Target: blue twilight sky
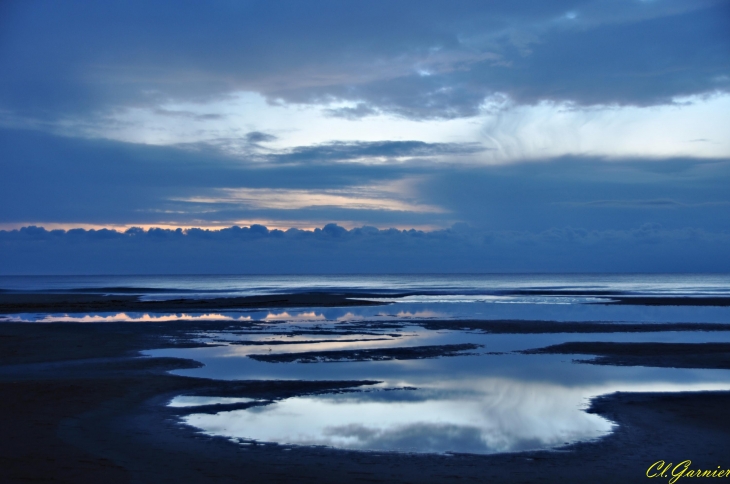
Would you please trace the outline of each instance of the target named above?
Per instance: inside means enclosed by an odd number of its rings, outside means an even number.
[[[291,272],[730,271],[730,0],[459,1],[399,0],[377,1],[77,1],[7,0],[0,7],[0,273]]]

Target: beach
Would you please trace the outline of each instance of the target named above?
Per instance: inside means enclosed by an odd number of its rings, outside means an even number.
[[[616,424],[613,433],[593,441],[573,443],[546,450],[489,454],[358,451],[318,446],[295,446],[261,442],[245,445],[227,438],[210,436],[180,422],[180,417],[193,410],[165,406],[176,395],[208,395],[254,399],[258,402],[195,407],[196,414],[244,408],[292,397],[354,391],[378,383],[370,380],[322,381],[286,380],[215,380],[170,374],[172,370],[193,369],[201,365],[192,359],[140,356],[140,352],[153,348],[194,348],[204,345],[191,336],[198,330],[250,331],[252,324],[227,321],[170,321],[162,323],[4,323],[0,325],[0,427],[2,431],[0,454],[3,482],[311,482],[541,482],[645,482],[647,469],[658,460],[677,463],[690,459],[694,468],[726,468],[730,433],[730,392],[616,393],[595,397],[585,411],[605,417]],[[675,364],[686,367],[727,368],[728,345],[689,344],[668,348],[659,344],[635,344],[584,344],[577,348],[535,348],[534,352],[592,355],[622,359],[596,362],[605,365],[669,366],[668,349],[686,355]],[[569,323],[509,322],[463,322],[429,320],[422,324],[441,328],[451,325],[514,333],[556,332],[555,324],[569,333]],[[450,354],[414,352],[399,355],[390,350],[393,358],[445,357]],[[728,331],[726,325],[709,325],[703,331]],[[610,325],[591,327],[592,334]],[[287,362],[303,358],[290,353]],[[380,357],[384,354],[365,354],[365,358]]]

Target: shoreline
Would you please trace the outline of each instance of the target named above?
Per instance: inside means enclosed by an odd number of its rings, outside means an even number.
[[[333,307],[370,306],[381,306],[387,303],[352,299],[356,297],[374,297],[378,295],[365,295],[357,293],[302,293],[233,297],[201,298],[181,298],[166,300],[143,301],[136,295],[69,294],[65,293],[0,293],[0,314],[27,313],[64,313],[109,312],[196,312],[223,310],[247,309]]]
[[[145,312],[149,313],[200,312],[280,308],[290,308],[384,306],[393,303],[376,300],[380,298],[396,299],[417,293],[390,293],[386,294],[354,292],[308,292],[250,296],[195,298],[180,296],[173,299],[161,300],[141,300],[142,294],[108,294],[101,292],[75,293],[35,292],[20,292],[0,291],[0,314],[29,313],[82,313],[105,312]],[[665,297],[609,296],[611,300],[587,303],[591,305],[673,306],[730,307],[730,297],[691,297],[679,296]]]

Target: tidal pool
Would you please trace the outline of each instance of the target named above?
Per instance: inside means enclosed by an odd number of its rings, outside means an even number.
[[[401,336],[360,335],[370,341],[357,341],[355,335],[297,335],[290,338],[280,332],[287,330],[296,331],[303,326],[291,324],[277,327],[277,333],[252,335],[221,332],[200,334],[201,339],[212,343],[256,341],[255,345],[225,343],[214,347],[146,351],[149,356],[174,356],[194,359],[206,365],[201,368],[178,370],[175,374],[220,379],[374,380],[381,383],[337,393],[296,397],[214,414],[191,413],[181,420],[209,435],[226,437],[243,443],[268,442],[290,445],[319,445],[354,450],[442,453],[452,452],[480,454],[554,448],[607,435],[614,426],[610,421],[585,411],[592,397],[617,391],[685,391],[730,389],[730,371],[714,370],[603,366],[575,363],[573,359],[591,357],[564,355],[528,355],[512,352],[570,341],[700,342],[730,341],[730,334],[694,332],[586,334],[519,334],[497,335],[457,331],[430,331],[411,325],[386,329]],[[251,354],[455,344],[467,342],[482,345],[480,350],[464,356],[408,360],[301,363],[271,363],[250,359]]]
[[[178,408],[213,405],[247,403],[255,402],[257,400],[250,398],[218,397],[194,396],[181,395],[173,398],[168,404],[169,407]]]

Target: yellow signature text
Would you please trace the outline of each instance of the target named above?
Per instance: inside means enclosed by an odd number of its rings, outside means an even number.
[[[646,474],[647,478],[669,478],[669,484],[674,484],[680,479],[686,477],[708,477],[721,478],[723,477],[730,478],[730,469],[723,469],[720,465],[714,470],[691,469],[692,460],[685,460],[675,465],[671,462],[668,463],[663,460],[659,460],[653,464],[647,469]]]

